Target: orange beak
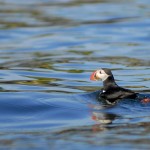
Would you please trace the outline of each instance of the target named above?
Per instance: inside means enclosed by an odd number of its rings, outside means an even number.
[[[98,80],[96,78],[96,71],[95,71],[91,74],[90,79],[90,80],[94,81]]]

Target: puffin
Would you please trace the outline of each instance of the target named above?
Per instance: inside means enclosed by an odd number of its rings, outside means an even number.
[[[134,99],[138,97],[138,93],[136,93],[133,91],[129,89],[128,89],[118,86],[110,69],[106,68],[103,68],[99,69],[93,72],[90,77],[90,80],[94,81],[101,80],[102,80],[103,84],[103,87],[100,93],[99,94],[99,98],[101,98],[105,100],[108,104],[112,104],[117,102],[118,100],[125,99]]]

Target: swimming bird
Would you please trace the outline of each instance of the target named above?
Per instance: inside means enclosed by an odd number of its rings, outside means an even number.
[[[116,102],[117,100],[126,98],[130,99],[134,99],[136,98],[138,93],[136,93],[133,91],[129,89],[128,89],[118,86],[110,69],[106,68],[102,68],[100,69],[99,69],[93,72],[90,77],[90,80],[95,80],[93,81],[102,80],[103,82],[103,87],[99,95],[101,99],[102,98],[105,99],[107,103],[111,103],[109,104]]]

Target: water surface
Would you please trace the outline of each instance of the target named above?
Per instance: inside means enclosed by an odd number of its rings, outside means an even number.
[[[138,101],[132,101],[128,100],[120,102],[116,105],[104,107],[96,100],[97,90],[102,88],[102,82],[93,82],[89,80],[90,74],[95,70],[101,67],[111,68],[118,84],[124,87],[129,88],[146,96],[150,96],[150,86],[149,82],[150,78],[150,62],[149,58],[150,52],[150,21],[149,17],[150,11],[150,2],[147,0],[140,0],[136,1],[132,0],[125,1],[111,0],[107,0],[103,1],[99,0],[54,0],[48,1],[32,0],[28,1],[10,0],[0,0],[0,101],[0,149],[61,149],[63,145],[64,149],[116,149],[149,149],[150,125],[150,104],[144,104]]]

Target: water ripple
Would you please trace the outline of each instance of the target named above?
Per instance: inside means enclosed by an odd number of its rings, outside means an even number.
[[[99,91],[102,87],[102,82],[93,82],[89,80],[90,74],[95,70],[102,67],[111,68],[117,83],[124,87],[129,88],[146,96],[149,96],[150,90],[149,80],[150,68],[149,53],[150,41],[149,31],[150,29],[149,11],[150,4],[148,0],[139,1],[97,0],[55,0],[47,1],[33,0],[27,1],[13,0],[0,0],[0,85],[0,146],[1,149],[59,149],[63,147],[65,149],[100,149],[110,149],[110,147],[116,150],[123,147],[126,149],[149,149],[149,126],[150,118],[149,109],[150,105],[142,103],[138,101],[120,101],[117,105],[109,106],[104,105],[96,99]]]

